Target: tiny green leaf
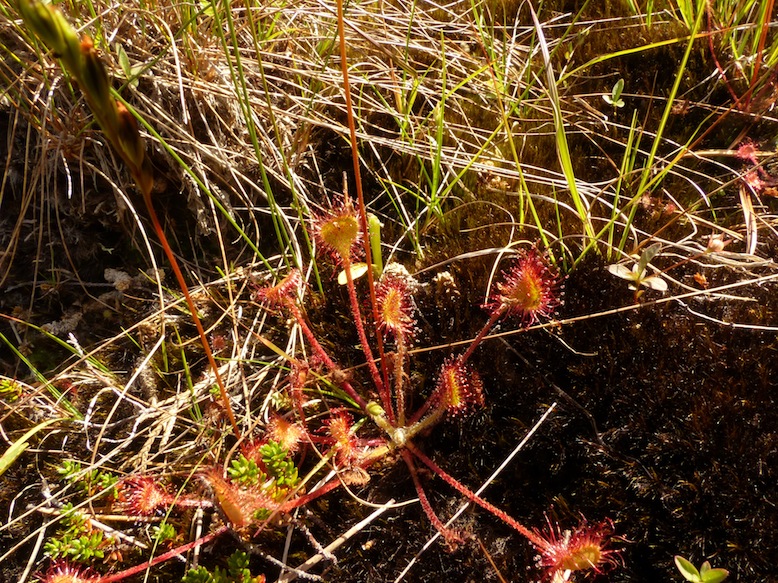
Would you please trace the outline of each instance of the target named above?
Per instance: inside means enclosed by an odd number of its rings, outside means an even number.
[[[719,583],[725,579],[730,573],[725,569],[720,568],[716,568],[708,571],[703,577],[704,583]]]
[[[655,243],[644,250],[639,259],[638,266],[638,271],[641,272],[645,271],[645,270],[648,265],[661,249],[661,243]]]
[[[695,583],[701,583],[702,579],[698,570],[691,562],[677,554],[674,558],[675,565],[686,580]]]
[[[117,42],[115,45],[118,61],[124,75],[127,80],[130,87],[135,88],[139,85],[139,75],[144,71],[144,64],[131,65],[130,60],[125,50],[121,44]]]
[[[361,277],[367,273],[368,267],[365,263],[360,262],[351,264],[351,274],[353,281]],[[346,285],[348,281],[346,271],[344,268],[338,275],[338,283],[341,285]]]
[[[609,104],[617,108],[623,107],[626,103],[620,97],[623,90],[624,84],[624,79],[619,79],[613,86],[611,95],[606,94],[602,96],[604,101]]]
[[[27,448],[29,439],[39,431],[57,422],[62,421],[62,419],[53,419],[42,423],[34,427],[28,431],[18,440],[11,445],[0,458],[0,474],[1,476]]]
[[[612,99],[614,103],[619,101],[622,92],[624,87],[624,80],[620,78],[615,84],[612,89]]]
[[[700,569],[701,580],[705,583],[719,583],[725,579],[729,574],[728,570],[721,568],[711,568],[710,561],[705,561],[702,565]]]
[[[372,262],[377,273],[379,276],[383,271],[383,264],[381,252],[381,227],[383,226],[378,217],[371,213],[368,216],[368,230],[371,249],[371,256]]]
[[[115,47],[117,54],[119,64],[126,77],[129,77],[131,74],[131,66],[128,55],[121,44],[116,43]]]
[[[628,281],[637,281],[640,277],[640,273],[633,270],[623,264],[614,264],[607,267],[608,271],[615,276]]]
[[[667,282],[659,276],[651,276],[643,278],[638,282],[642,285],[651,289],[659,291],[667,291],[668,287]]]

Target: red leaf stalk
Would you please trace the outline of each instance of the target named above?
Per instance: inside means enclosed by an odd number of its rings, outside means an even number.
[[[297,322],[315,353],[322,360],[329,370],[334,371],[341,369],[326,352],[316,338],[298,306],[291,301],[285,304]],[[362,410],[366,410],[367,403],[356,391],[348,381],[344,381],[339,384],[344,390],[358,405]],[[367,361],[371,362],[375,368],[375,363],[371,360]]]
[[[117,573],[101,577],[95,580],[95,583],[111,583],[122,580],[149,569],[154,566],[169,560],[198,546],[206,544],[227,531],[229,527],[225,525],[220,527],[216,530],[196,540],[173,549],[148,561]]]
[[[361,315],[360,309],[352,274],[351,269],[352,264],[350,258],[344,256],[343,261],[344,268],[347,278],[347,285],[351,308],[363,352],[365,356],[368,367],[381,399],[382,405],[391,423],[395,421],[389,392],[377,367],[371,351]],[[382,364],[385,360],[383,357],[383,346],[381,342],[379,345],[380,355]],[[380,341],[380,334],[375,337]],[[367,273],[371,273],[372,269],[369,268]],[[374,290],[370,290],[372,291],[374,300]]]
[[[485,500],[476,494],[447,473],[423,453],[415,447],[412,443],[408,442],[406,446],[417,458],[439,476],[447,483],[466,497],[470,501],[480,506],[516,530],[526,538],[541,552],[545,551],[549,549],[549,542],[539,535],[521,524],[506,513]]]
[[[444,538],[449,545],[454,546],[464,541],[455,531],[446,527],[434,511],[421,485],[412,455],[406,450],[402,451],[403,458],[410,471],[419,499],[422,508],[428,518],[433,525]]]
[[[374,322],[378,322],[378,311],[375,286],[375,279],[371,268],[372,264],[372,256],[369,239],[367,215],[362,184],[352,100],[350,89],[345,33],[343,0],[337,0],[337,17],[340,48],[341,65],[351,148],[361,229],[364,235],[363,241],[365,253],[365,261],[369,267],[367,275],[370,299]],[[388,373],[384,357],[383,339],[376,334],[378,352],[383,372],[383,381],[376,384],[390,420],[394,418],[390,406],[388,391],[384,388],[388,383]],[[350,279],[349,267],[346,267],[347,273]],[[368,358],[368,362],[373,362],[372,358]]]

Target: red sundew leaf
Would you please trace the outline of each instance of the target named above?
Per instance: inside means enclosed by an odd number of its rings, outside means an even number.
[[[413,334],[415,323],[413,315],[414,306],[408,284],[400,277],[388,275],[383,278],[376,289],[376,297],[378,308],[379,328],[387,335],[392,335],[396,338],[409,339]]]
[[[315,216],[312,220],[312,230],[316,239],[325,249],[331,253],[336,261],[340,263],[351,261],[359,252],[362,235],[359,218],[350,200],[344,197],[326,211]]]
[[[609,538],[613,530],[612,522],[607,521],[597,524],[590,524],[584,521],[574,530],[561,530],[558,525],[552,524],[549,520],[547,532],[534,531],[545,543],[537,549],[540,551],[539,565],[546,569],[547,578],[551,580],[555,574],[566,571],[584,571],[591,570],[600,574],[604,569],[618,563],[618,552],[608,547]]]
[[[99,576],[88,569],[73,565],[65,561],[58,561],[49,566],[45,574],[37,575],[37,578],[44,583],[95,583],[99,580]]]
[[[135,516],[149,516],[168,507],[174,502],[174,498],[164,485],[158,482],[155,478],[147,476],[135,476],[126,478],[117,486],[118,506],[121,510]]]
[[[444,402],[448,413],[454,416],[463,415],[475,407],[483,406],[484,402],[483,393],[483,385],[479,375],[469,366],[462,362],[460,358],[455,357],[445,361],[441,369],[436,391]]]
[[[516,317],[526,326],[532,325],[541,317],[550,317],[556,307],[561,304],[561,281],[558,272],[548,264],[536,250],[532,249],[521,254],[512,267],[503,274],[503,280],[497,283],[495,292],[485,306],[493,315],[499,312],[506,316]]]

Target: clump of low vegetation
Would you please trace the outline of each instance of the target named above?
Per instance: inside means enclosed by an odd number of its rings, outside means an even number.
[[[742,0],[588,3],[571,12],[563,3],[481,1],[448,5],[397,0],[370,3],[156,4],[0,0],[5,174],[0,186],[0,422],[6,447],[0,459],[0,578],[27,581],[108,583],[121,580],[215,582],[498,580],[502,581],[665,580],[768,580],[778,524],[765,506],[774,495],[778,433],[773,385],[776,320],[776,77],[778,45],[772,2]]]

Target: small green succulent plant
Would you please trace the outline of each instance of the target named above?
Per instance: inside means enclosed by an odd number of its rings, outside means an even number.
[[[698,570],[690,561],[676,554],[674,561],[676,566],[686,580],[695,583],[719,583],[728,577],[729,573],[726,569],[720,568],[712,568],[709,561],[705,561]]]

